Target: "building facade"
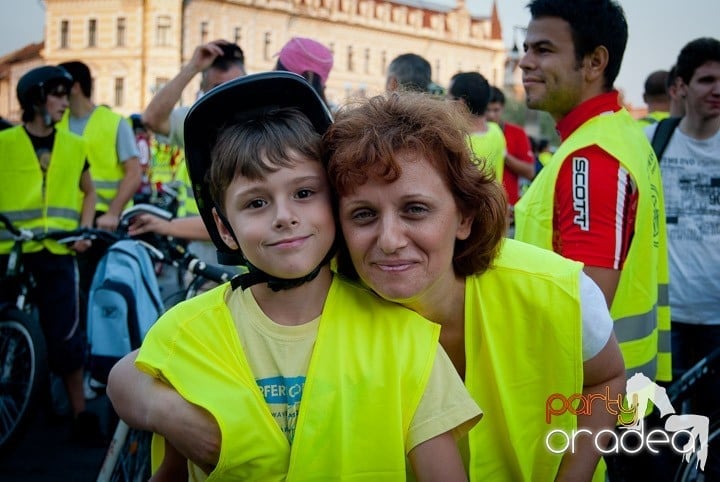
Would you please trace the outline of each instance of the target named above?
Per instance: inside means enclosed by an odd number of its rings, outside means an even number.
[[[455,72],[472,70],[481,72],[492,84],[504,86],[506,55],[496,4],[487,17],[473,17],[462,0],[450,7],[416,0],[45,0],[46,11],[44,48],[40,54],[44,63],[55,64],[70,60],[81,60],[89,65],[94,77],[93,100],[99,104],[106,104],[124,115],[142,111],[157,90],[176,74],[198,45],[221,37],[238,43],[245,52],[247,72],[253,73],[272,69],[276,61],[276,55],[287,40],[294,36],[312,37],[330,47],[334,54],[334,65],[325,91],[330,103],[340,104],[352,97],[377,94],[384,90],[387,64],[398,54],[412,52],[423,56],[432,64],[434,82],[445,86]],[[19,119],[17,101],[0,102],[0,115],[14,119]],[[199,76],[184,91],[181,102],[187,106],[195,99],[199,86]],[[14,91],[14,84],[5,87]]]

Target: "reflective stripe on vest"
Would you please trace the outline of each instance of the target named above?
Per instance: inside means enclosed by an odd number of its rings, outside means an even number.
[[[590,145],[597,145],[618,160],[633,178],[640,193],[634,234],[611,308],[611,314],[622,334],[629,337],[620,343],[628,373],[635,373],[643,367],[652,371],[642,371],[649,379],[667,381],[671,379],[669,340],[670,316],[666,292],[669,275],[668,268],[664,199],[658,162],[645,136],[624,108],[615,113],[601,115],[590,119],[565,140],[550,161],[536,177],[527,193],[515,206],[515,238],[552,250],[553,209],[555,185],[562,162],[573,152]],[[639,327],[626,328],[633,320],[641,322]],[[654,320],[643,317],[651,312],[656,314]]]
[[[78,227],[82,198],[79,185],[87,155],[85,142],[79,137],[65,130],[56,131],[50,162],[45,178],[45,193],[42,192],[43,176],[38,159],[29,137],[22,125],[0,132],[0,177],[3,181],[4,188],[0,190],[0,210],[8,215],[17,227],[30,230],[35,233],[41,233],[57,230],[70,230]],[[23,252],[34,252],[45,248],[56,254],[65,254],[70,252],[69,248],[51,240],[46,240],[41,243],[27,242],[23,244]],[[0,229],[0,253],[10,252],[13,244],[12,238],[6,230]]]
[[[88,160],[90,164],[90,170],[97,194],[96,211],[106,212],[109,208],[109,204],[116,196],[119,183],[124,178],[124,170],[117,156],[117,145],[118,125],[125,119],[120,115],[103,106],[96,106],[91,115],[81,136],[88,142]],[[58,124],[58,128],[69,129],[69,108]]]
[[[164,377],[189,401],[205,408],[214,416],[223,432],[232,426],[232,433],[222,433],[223,446],[218,464],[208,480],[303,480],[405,481],[406,441],[410,424],[426,386],[438,346],[439,326],[428,322],[409,310],[380,300],[371,293],[349,284],[336,276],[327,296],[303,391],[292,448],[270,413],[242,350],[236,327],[225,301],[229,283],[194,298],[162,316],[145,338],[137,362],[142,369]]]

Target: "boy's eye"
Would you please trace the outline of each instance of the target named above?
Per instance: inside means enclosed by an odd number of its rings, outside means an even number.
[[[307,198],[313,195],[314,191],[310,189],[301,189],[296,193],[296,197],[302,199]]]
[[[255,199],[246,204],[248,208],[250,208],[255,209],[260,208],[266,205],[267,204],[265,200],[261,199]]]

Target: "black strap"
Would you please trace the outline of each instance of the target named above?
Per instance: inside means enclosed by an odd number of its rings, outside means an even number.
[[[651,143],[653,149],[659,162],[674,132],[682,118],[680,117],[669,117],[658,122],[657,126],[652,138]]]

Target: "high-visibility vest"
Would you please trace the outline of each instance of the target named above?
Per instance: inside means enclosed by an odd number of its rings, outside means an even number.
[[[45,178],[45,192],[43,196],[43,175],[37,155],[30,139],[23,126],[17,126],[0,132],[0,177],[4,185],[0,192],[0,211],[8,217],[16,227],[28,229],[37,234],[57,230],[70,230],[78,228],[82,203],[79,185],[87,155],[86,144],[83,139],[65,130],[56,131],[51,157]],[[71,252],[67,247],[52,240],[46,240],[41,243],[35,242],[27,242],[23,244],[23,252],[36,252],[45,248],[56,254],[66,254]],[[5,254],[10,252],[13,244],[11,233],[0,226],[0,253]]]
[[[187,400],[208,410],[218,422],[222,433],[223,447],[218,465],[207,480],[303,481],[307,480],[404,481],[406,476],[406,440],[410,424],[426,386],[436,353],[440,327],[397,305],[380,300],[374,295],[335,276],[325,303],[305,383],[292,448],[270,412],[243,353],[235,324],[225,302],[229,285],[223,285],[174,307],[155,324],[146,337],[137,360],[140,368],[166,380]]]
[[[622,109],[614,113],[597,116],[587,121],[564,141],[552,158],[535,179],[526,194],[515,207],[515,238],[548,249],[552,249],[554,195],[557,178],[563,161],[573,152],[591,145],[596,145],[610,154],[631,174],[638,187],[639,200],[632,242],[624,264],[613,302],[610,310],[615,330],[625,362],[628,378],[640,371],[652,380],[671,381],[670,314],[668,288],[669,279],[665,209],[663,192],[658,161],[647,139],[626,110]]]
[[[103,106],[97,106],[92,112],[82,135],[88,145],[88,160],[90,164],[90,173],[94,183],[97,197],[96,206],[96,211],[107,212],[111,202],[115,199],[119,185],[125,174],[117,154],[117,135],[120,122],[125,120],[122,116]],[[69,108],[57,125],[59,129],[69,130]]]
[[[484,133],[473,133],[469,135],[468,141],[475,156],[480,160],[485,161],[485,167],[492,172],[494,172],[496,180],[501,184],[504,174],[504,170],[506,147],[506,142],[504,134],[499,125],[493,122],[487,122],[487,131]]]
[[[508,239],[504,243],[499,256],[485,273],[467,277],[465,292],[465,330],[466,362],[465,385],[484,413],[483,421],[470,431],[468,473],[471,481],[516,482],[554,481],[563,454],[554,454],[546,448],[545,437],[554,428],[568,433],[577,428],[577,417],[569,413],[552,417],[550,424],[546,423],[546,405],[548,398],[557,393],[567,397],[583,391],[582,325],[579,281],[582,264],[569,260],[549,251]]]

